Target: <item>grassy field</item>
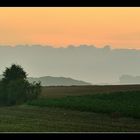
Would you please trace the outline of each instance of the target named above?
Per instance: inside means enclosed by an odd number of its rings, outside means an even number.
[[[118,92],[122,91],[120,92],[131,91],[140,91],[140,85],[106,85],[104,86],[53,86],[43,87],[41,97],[43,97],[47,96],[47,98],[60,98],[66,96],[67,96],[88,95],[90,94],[91,95],[99,93],[105,93],[103,94],[108,93]]]
[[[24,106],[15,106],[13,107],[6,107],[0,108],[0,132],[128,132],[139,131],[140,129],[140,120],[138,119],[129,118],[123,117],[117,118],[111,117],[105,114],[101,114],[90,112],[84,112],[65,109],[59,108],[53,108],[53,109],[48,107],[40,108],[42,107]]]
[[[92,95],[74,96],[68,96],[66,97],[53,99],[49,98],[41,98],[37,100],[32,101],[27,104],[32,105],[43,107],[43,106],[50,107],[58,107],[75,110],[84,111],[94,112],[101,113],[107,113],[116,115],[116,117],[119,116],[127,116],[131,117],[140,118],[140,91],[131,91],[127,92],[119,92],[107,94],[96,94]]]
[[[17,106],[7,107],[0,107],[0,132],[140,132],[140,86],[136,85],[130,86],[86,86],[56,87],[44,87],[40,99],[21,105]]]

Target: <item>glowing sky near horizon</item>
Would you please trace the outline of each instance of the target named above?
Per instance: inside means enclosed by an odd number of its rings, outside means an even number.
[[[114,48],[129,48],[140,49],[140,7],[80,7],[0,7],[0,45],[6,45],[29,44],[33,44],[52,45],[55,47],[64,47],[71,44],[76,45],[85,44],[90,45],[94,45],[97,47],[102,47],[106,45],[110,45]]]

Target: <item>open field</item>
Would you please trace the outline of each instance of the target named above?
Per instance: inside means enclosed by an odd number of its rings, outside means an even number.
[[[36,101],[17,106],[9,107],[0,107],[0,132],[140,132],[140,99],[140,95],[139,93],[140,89],[140,85],[136,85],[130,86],[86,86],[78,87],[74,86],[68,87],[44,87],[40,99],[36,100]],[[111,93],[109,94],[103,94],[105,93]]]
[[[139,131],[140,129],[140,120],[138,119],[129,118],[123,117],[117,118],[109,116],[105,114],[101,114],[90,112],[84,112],[65,109],[59,108],[52,108],[46,107],[42,108],[40,107],[26,106],[22,105],[24,106],[4,107],[0,108],[0,132],[128,132]]]
[[[27,104],[31,105],[43,107],[45,106],[48,107],[57,107],[74,110],[85,111],[100,113],[107,113],[111,115],[113,115],[117,117],[123,116],[130,117],[139,118],[140,120],[140,91],[130,91],[128,92],[118,92],[107,94],[95,94],[91,95],[75,96],[68,96],[60,98],[42,98],[32,101],[31,101]]]
[[[120,92],[127,91],[140,91],[140,85],[112,85],[98,86],[94,85],[96,86],[52,86],[44,87],[42,88],[42,92],[41,97],[43,97],[47,96],[47,98],[60,98],[66,96],[67,96],[88,95],[90,94],[91,95],[99,93],[110,93],[117,92],[122,91]]]

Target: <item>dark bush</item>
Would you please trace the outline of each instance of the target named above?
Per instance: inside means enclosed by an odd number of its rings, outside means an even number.
[[[40,82],[36,83],[29,83],[27,80],[27,75],[26,73],[21,66],[13,64],[10,68],[6,68],[6,69],[3,73],[3,78],[0,82],[0,105],[14,105],[23,103],[29,100],[36,99],[39,95],[41,91],[41,84]]]

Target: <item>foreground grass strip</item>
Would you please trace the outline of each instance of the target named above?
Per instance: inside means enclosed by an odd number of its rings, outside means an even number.
[[[113,132],[111,131],[118,132],[127,132],[140,131],[140,120],[138,119],[122,117],[118,118],[113,118],[109,116],[106,114],[101,114],[90,112],[77,111],[60,108],[55,108],[32,106],[16,106],[12,107],[1,107],[0,110],[0,132]]]

